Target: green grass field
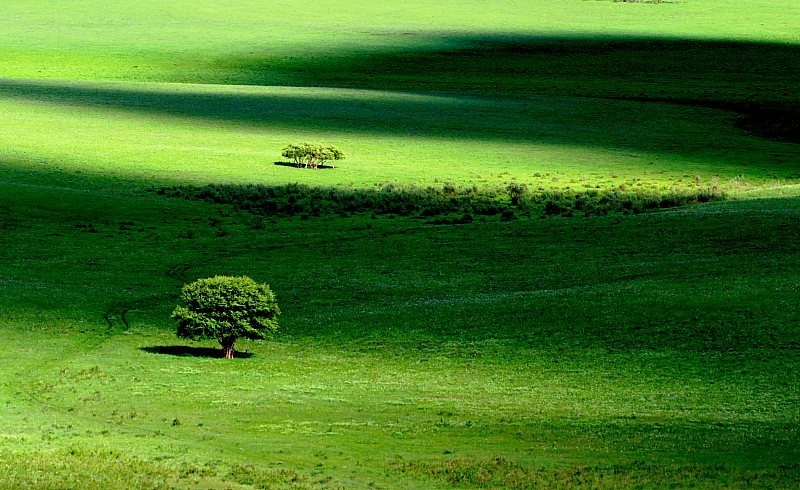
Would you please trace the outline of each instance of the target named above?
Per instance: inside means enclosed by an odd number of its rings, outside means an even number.
[[[800,455],[800,145],[795,135],[800,107],[800,9],[792,2],[709,0],[655,3],[572,0],[427,3],[322,1],[130,2],[7,0],[0,21],[0,330],[0,489],[529,489],[799,489]],[[340,215],[261,216],[229,205],[166,196],[156,191],[176,185],[296,183],[348,190],[370,189],[387,183],[488,188],[524,183],[531,192],[695,192],[717,188],[733,199],[653,213],[579,217],[485,217],[446,226],[436,216]],[[217,274],[246,275],[270,284],[279,296],[282,331],[266,343],[239,341],[236,360],[220,360],[218,344],[179,340],[169,316],[181,284]],[[284,144],[308,140],[332,142],[348,153],[334,171],[277,166]]]

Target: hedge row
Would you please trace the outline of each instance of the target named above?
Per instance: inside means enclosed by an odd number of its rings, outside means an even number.
[[[715,189],[694,190],[648,191],[643,190],[625,191],[617,189],[576,191],[570,190],[555,190],[531,193],[524,184],[511,184],[505,187],[457,187],[449,184],[439,187],[424,187],[402,184],[388,184],[372,188],[314,187],[297,183],[278,186],[210,184],[204,186],[182,185],[157,189],[157,194],[222,204],[230,204],[239,209],[266,216],[320,215],[366,213],[386,215],[429,217],[458,214],[470,216],[512,216],[516,214],[535,216],[583,216],[638,213],[726,199],[725,194]]]

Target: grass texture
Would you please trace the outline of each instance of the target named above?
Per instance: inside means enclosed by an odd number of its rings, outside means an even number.
[[[0,329],[6,348],[0,351],[0,489],[329,489],[588,488],[799,489],[800,214],[797,74],[800,13],[793,2],[714,0],[657,3],[598,1],[399,2],[285,1],[68,2],[7,0],[0,18]],[[183,283],[219,274],[246,275],[270,284],[279,297],[282,331],[265,343],[240,341],[236,358],[225,362],[214,342],[182,343],[169,317]],[[336,169],[298,169],[280,163],[280,148],[302,140],[335,144],[348,154]]]
[[[36,453],[80,447],[123,450],[128,456],[172,468],[186,463],[225,476],[235,465],[254,465],[257,471],[292,470],[314,482],[351,489],[370,482],[384,488],[428,488],[451,483],[425,468],[454,464],[470,475],[472,465],[502,457],[525,469],[547,467],[551,478],[585,465],[608,485],[663,485],[700,472],[718,488],[748,488],[759,477],[777,489],[796,476],[797,442],[797,318],[798,205],[797,198],[727,202],[665,213],[443,225],[426,224],[404,218],[293,218],[253,227],[252,216],[218,205],[153,196],[132,196],[5,184],[6,209],[14,218],[3,223],[3,332],[12,349],[3,352],[5,448]],[[215,274],[247,274],[271,284],[281,303],[284,332],[267,343],[241,343],[239,359],[224,363],[214,343],[179,344],[168,317],[182,283]],[[650,476],[636,461],[657,469]]]

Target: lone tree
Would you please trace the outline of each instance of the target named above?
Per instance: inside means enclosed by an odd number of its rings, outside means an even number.
[[[275,296],[268,285],[257,283],[249,277],[214,276],[210,278],[200,279],[183,287],[180,297],[184,304],[176,307],[172,314],[177,323],[177,333],[179,337],[197,340],[206,339],[217,339],[222,346],[225,358],[229,359],[234,357],[234,344],[238,338],[265,339],[267,334],[276,331],[278,327],[276,318],[280,313]]]
[[[282,151],[282,156],[286,158],[290,158],[297,166],[301,166],[314,168],[318,168],[328,161],[343,160],[345,157],[343,152],[334,146],[317,143],[308,142],[304,143],[287,145]],[[336,168],[332,162],[331,167]]]

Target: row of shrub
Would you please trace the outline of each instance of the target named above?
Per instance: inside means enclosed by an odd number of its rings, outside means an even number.
[[[507,217],[519,214],[531,216],[590,216],[623,213],[630,214],[726,199],[724,194],[716,189],[655,191],[639,190],[625,191],[618,189],[577,191],[571,190],[555,190],[532,192],[523,184],[512,183],[504,187],[459,187],[448,184],[438,187],[425,187],[403,184],[386,184],[370,188],[317,187],[294,183],[280,186],[211,184],[203,186],[183,185],[157,189],[157,194],[222,204],[229,204],[238,209],[266,216],[320,215],[368,213],[383,215],[430,217],[458,214],[469,216],[500,216]]]

